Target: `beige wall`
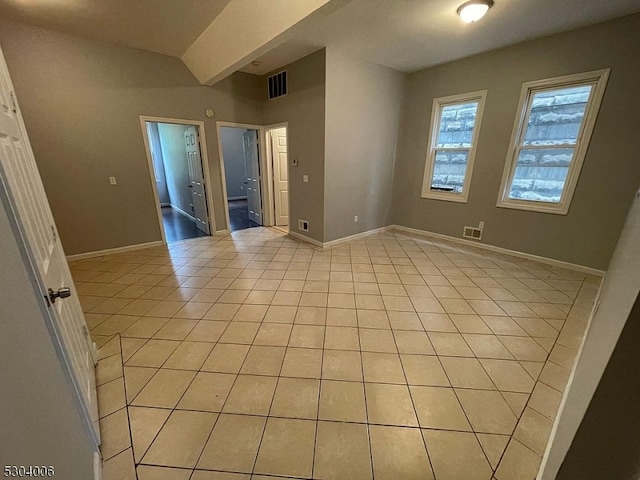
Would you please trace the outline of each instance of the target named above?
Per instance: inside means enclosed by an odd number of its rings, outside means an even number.
[[[394,223],[458,237],[462,235],[463,225],[477,225],[480,220],[485,222],[484,243],[601,269],[606,269],[636,189],[640,183],[640,161],[634,132],[640,132],[640,97],[637,93],[640,70],[640,44],[637,33],[640,29],[640,14],[491,52],[409,75],[403,116],[400,131],[395,174],[392,217]],[[567,216],[521,211],[495,207],[522,84],[529,81],[589,71],[611,67],[612,72],[575,194]],[[468,203],[464,204],[420,198],[433,98],[474,91],[488,89],[488,94],[478,144]]]
[[[288,95],[271,100],[267,100],[264,107],[264,124],[268,125],[288,121],[288,155],[290,164],[295,157],[299,163],[298,167],[290,167],[289,172],[290,202],[290,230],[298,232],[298,220],[302,219],[310,221],[309,232],[299,232],[318,241],[324,241],[324,181],[325,133],[325,50],[323,49],[278,70],[286,69],[288,73]],[[266,75],[260,83],[266,99]],[[309,175],[309,183],[303,183],[303,175]]]
[[[205,120],[217,230],[225,229],[215,120],[261,124],[289,123],[289,158],[298,160],[299,166],[290,168],[291,228],[296,232],[299,218],[310,221],[309,237],[319,241],[328,241],[388,224],[394,223],[459,237],[463,226],[485,221],[484,243],[602,269],[606,267],[640,178],[640,163],[628,132],[640,131],[640,99],[635,93],[640,64],[640,47],[633,32],[640,28],[640,14],[602,24],[526,43],[407,75],[404,89],[401,73],[348,58],[338,52],[321,50],[285,67],[289,73],[289,95],[270,101],[266,99],[266,78],[237,73],[211,88],[201,86],[178,59],[0,21],[0,35],[42,176],[67,253],[72,254],[160,240],[138,115]],[[610,67],[612,72],[594,134],[568,216],[496,208],[496,201],[521,87],[523,82]],[[485,89],[488,94],[468,203],[462,204],[420,198],[432,98]],[[398,101],[405,94],[395,152]],[[216,119],[208,121],[203,114],[206,107],[216,110]],[[109,186],[108,176],[117,176],[118,186]],[[389,179],[393,175],[393,188],[390,196]]]
[[[55,478],[71,480],[85,480],[93,478],[93,451],[88,429],[82,421],[72,390],[53,345],[52,339],[43,318],[42,299],[31,282],[9,220],[8,209],[3,201],[4,192],[0,187],[0,244],[2,248],[0,260],[0,349],[2,356],[0,371],[0,383],[3,387],[0,403],[0,467],[4,469],[4,465],[55,466]]]
[[[388,225],[390,220],[391,197],[398,125],[401,112],[404,84],[406,75],[385,67],[354,59],[332,48],[326,50],[326,135],[325,139],[324,242],[329,241]],[[360,218],[357,224],[353,219],[356,215]]]
[[[3,48],[48,197],[67,254],[75,254],[159,240],[161,236],[153,199],[151,182],[139,119],[139,115],[145,115],[205,121],[217,230],[226,229],[215,124],[216,120],[262,124],[263,86],[260,77],[237,73],[212,87],[201,86],[179,59],[134,49],[79,38],[19,24],[0,21],[0,44]],[[207,120],[203,111],[209,107],[215,110],[217,118]],[[117,177],[118,186],[109,186],[109,176]]]

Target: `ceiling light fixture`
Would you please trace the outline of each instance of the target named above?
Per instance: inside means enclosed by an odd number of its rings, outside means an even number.
[[[475,22],[481,19],[494,4],[493,0],[471,0],[460,6],[457,10],[458,14],[464,22],[469,23]]]

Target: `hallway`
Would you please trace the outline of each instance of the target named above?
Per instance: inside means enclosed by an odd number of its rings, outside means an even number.
[[[168,243],[174,243],[178,241],[207,236],[206,234],[198,229],[195,222],[191,220],[171,207],[162,207],[162,211],[163,223],[165,231],[166,239]]]
[[[246,199],[240,200],[229,200],[228,203],[229,212],[230,230],[232,232],[245,229],[258,227],[259,225],[249,219],[248,208],[248,203]]]
[[[587,275],[442,241],[393,232],[378,234],[323,252],[268,228],[254,228],[223,237],[207,237],[156,248],[74,262],[72,269],[93,339],[101,346],[97,375],[106,480],[186,480],[291,478],[344,479],[423,479],[508,480],[535,477],[600,280]]]

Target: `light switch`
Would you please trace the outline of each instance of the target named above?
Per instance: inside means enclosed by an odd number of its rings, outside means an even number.
[[[116,177],[109,177],[109,181],[110,185],[115,185],[117,184]]]
[[[308,179],[308,175],[303,175],[303,181],[304,183],[308,183],[309,177]]]

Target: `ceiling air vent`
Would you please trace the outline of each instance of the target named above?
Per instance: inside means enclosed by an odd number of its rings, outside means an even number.
[[[270,100],[279,97],[286,95],[288,91],[287,74],[286,70],[268,77],[268,96]]]

